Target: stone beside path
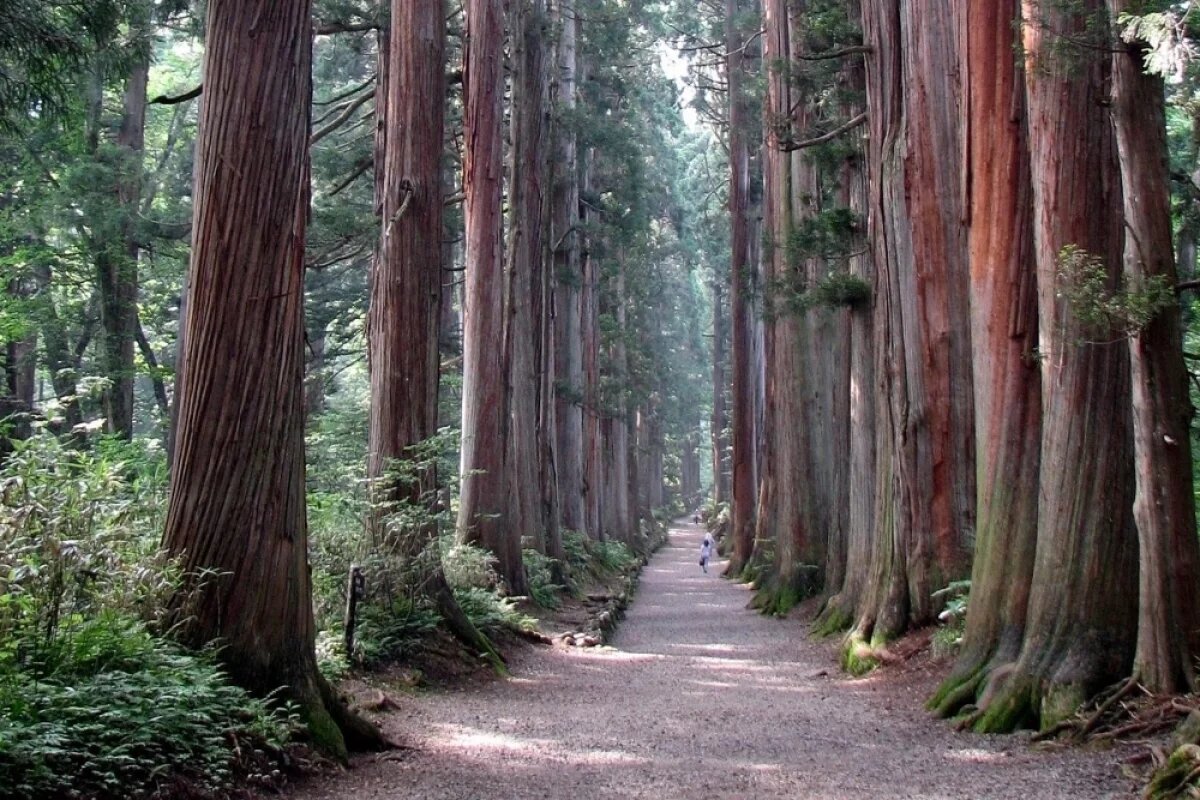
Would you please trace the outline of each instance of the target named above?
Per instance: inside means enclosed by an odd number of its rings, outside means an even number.
[[[719,577],[725,563],[717,560],[704,575],[697,562],[702,530],[688,522],[676,522],[668,542],[645,568],[638,591],[608,648],[536,647],[523,651],[511,664],[513,677],[456,690],[397,697],[399,707],[385,722],[393,736],[415,747],[365,759],[349,772],[312,782],[285,795],[293,800],[447,798],[499,800],[618,798],[772,798],[838,800],[881,798],[936,800],[1082,800],[1137,797],[1130,782],[1119,774],[1114,753],[1032,751],[1022,738],[958,734],[920,708],[930,687],[927,677],[877,675],[854,681],[838,675],[831,643],[809,640],[803,621],[767,619],[746,608],[750,591]]]

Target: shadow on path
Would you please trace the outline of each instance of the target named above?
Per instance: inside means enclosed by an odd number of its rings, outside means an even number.
[[[768,619],[746,608],[748,590],[719,578],[724,562],[715,561],[704,575],[697,562],[702,530],[682,521],[672,528],[668,544],[652,559],[610,649],[536,648],[523,653],[513,664],[513,678],[453,692],[436,692],[405,699],[389,724],[401,739],[416,743],[416,752],[386,755],[290,794],[294,800],[337,798],[564,798],[820,798],[824,800],[871,798],[1075,800],[1131,797],[1110,755],[1030,752],[1020,739],[956,734],[921,710],[922,697],[910,690],[885,689],[877,679],[850,681],[834,676],[829,645],[808,640],[803,623]]]

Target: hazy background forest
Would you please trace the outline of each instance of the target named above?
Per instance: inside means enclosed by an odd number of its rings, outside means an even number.
[[[815,634],[841,636],[842,667],[860,674],[888,661],[888,642],[930,624],[954,667],[929,707],[975,730],[1092,733],[1138,685],[1155,698],[1195,691],[1200,622],[1195,504],[1200,345],[1194,300],[1200,217],[1200,132],[1195,54],[1200,16],[1191,3],[1084,0],[839,0],[628,3],[624,0],[306,3],[256,16],[233,0],[119,0],[90,3],[7,0],[0,8],[0,587],[0,792],[28,798],[165,796],[277,783],[308,743],[333,756],[384,745],[375,727],[346,709],[331,686],[355,670],[382,669],[431,643],[451,641],[503,671],[503,646],[589,584],[637,568],[673,517],[701,510],[763,613],[781,615],[815,597]],[[1159,783],[1187,791],[1200,750],[1182,747]]]

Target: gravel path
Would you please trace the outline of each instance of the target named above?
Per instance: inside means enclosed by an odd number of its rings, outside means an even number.
[[[404,699],[387,722],[393,733],[416,747],[359,763],[354,770],[292,791],[294,800],[345,798],[561,798],[571,800],[594,798],[819,798],[823,800],[870,798],[1073,800],[1132,797],[1129,782],[1119,776],[1112,753],[1033,752],[1018,738],[956,734],[919,708],[930,687],[930,676],[875,676],[853,682],[836,675],[829,644],[809,641],[802,622],[766,619],[746,609],[748,590],[720,579],[720,561],[703,574],[696,562],[701,530],[681,522],[645,570],[640,589],[610,649],[529,648],[513,664],[513,679]]]

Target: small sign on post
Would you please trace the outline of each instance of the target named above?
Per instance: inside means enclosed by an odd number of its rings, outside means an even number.
[[[358,601],[365,597],[365,578],[360,565],[354,564],[350,568],[347,587],[344,621],[345,644],[347,657],[352,659],[353,653]]]

